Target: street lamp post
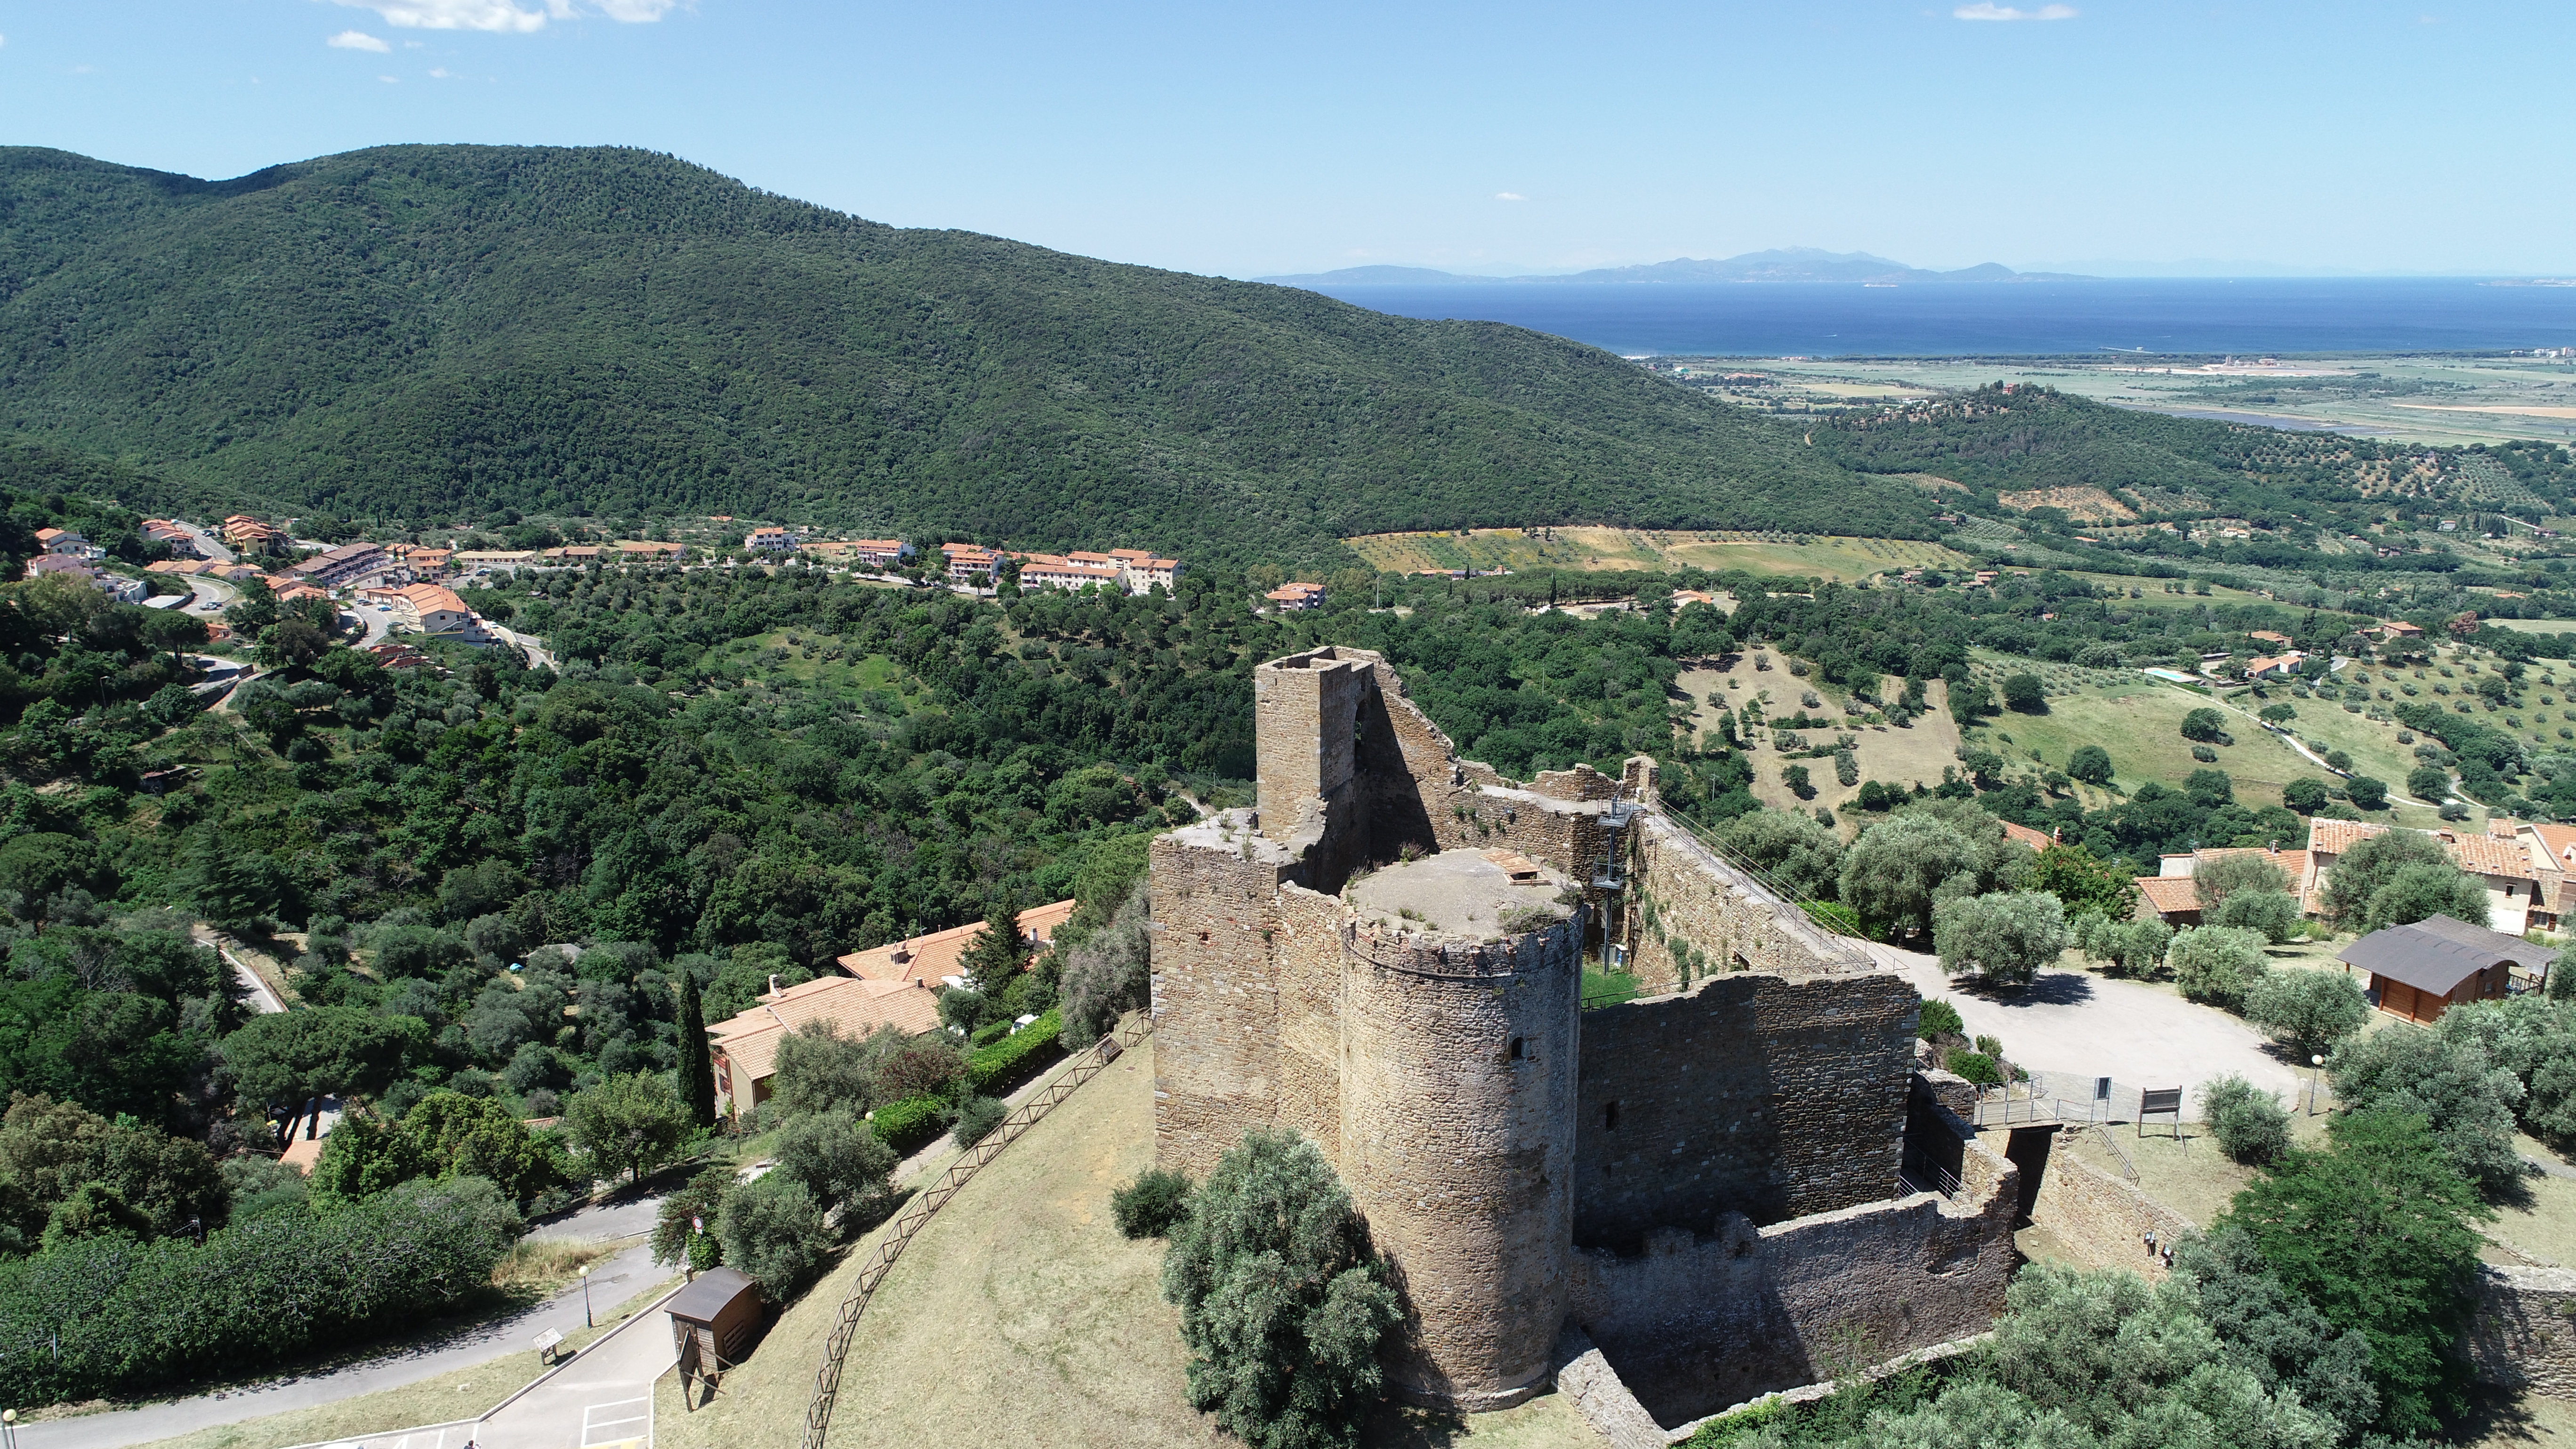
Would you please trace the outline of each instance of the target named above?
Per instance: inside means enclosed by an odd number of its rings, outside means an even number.
[[[8,1449],[17,1449],[15,1430],[18,1417],[14,1409],[0,1411],[0,1445]]]
[[[578,1270],[582,1283],[585,1302],[585,1326],[594,1326],[589,1285],[591,1270],[590,1265],[584,1265]]]
[[[2307,1115],[2315,1115],[2318,1081],[2325,1058],[2322,1054],[2313,1054],[2311,1060],[2312,1070]]]

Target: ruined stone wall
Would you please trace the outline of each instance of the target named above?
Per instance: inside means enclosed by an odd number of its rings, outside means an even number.
[[[1575,1242],[1624,1246],[1661,1227],[1705,1231],[1721,1213],[1736,1212],[1761,1224],[1884,1198],[1893,1190],[1906,1114],[1919,997],[1903,979],[1883,973],[1801,980],[1744,972],[1708,980],[1686,994],[1638,1000],[1582,1014]]]
[[[1344,987],[1347,965],[1342,928],[1343,902],[1291,882],[1279,888],[1271,950],[1277,977],[1278,1085],[1276,1127],[1296,1130],[1331,1154],[1341,1138]]]
[[[1267,937],[1275,932],[1274,903],[1290,864],[1278,848],[1246,835],[1236,849],[1207,848],[1176,832],[1152,843],[1150,876],[1152,1008],[1162,1043],[1155,1054],[1157,1162],[1202,1177],[1250,1127],[1272,1125],[1279,1102],[1279,1004]]]
[[[1651,904],[1653,924],[1637,932],[1636,970],[1646,982],[1670,991],[1686,983],[1687,973],[1662,938],[1673,937],[1705,954],[1709,976],[1732,970],[1764,971],[1792,977],[1873,971],[1876,963],[1851,943],[1814,925],[1794,903],[1785,901],[1714,854],[1681,827],[1651,812],[1638,816],[1631,828],[1639,832],[1631,861],[1641,918]]]
[[[1924,1193],[1760,1227],[1731,1214],[1709,1236],[1662,1228],[1634,1256],[1593,1249],[1577,1251],[1571,1277],[1571,1314],[1657,1423],[1670,1430],[1756,1396],[1985,1331],[2000,1311],[2015,1258],[2011,1233],[2019,1195],[2015,1169],[1973,1139],[1963,1144],[1981,1191],[1964,1191],[1952,1202]]]
[[[2168,1244],[2184,1234],[2198,1231],[2190,1219],[2118,1177],[2076,1156],[2063,1136],[2051,1152],[2030,1212],[2032,1224],[2049,1232],[2071,1256],[2091,1267],[2128,1269],[2155,1281],[2167,1276],[2160,1252],[2149,1254],[2145,1236],[2152,1230],[2159,1245]]]
[[[2481,1269],[2480,1299],[2465,1343],[2481,1382],[2576,1401],[2576,1315],[2576,1269],[2486,1266]]]
[[[1543,1387],[1565,1303],[1565,1250],[1571,1223],[1575,1041],[1580,971],[1580,922],[1570,922],[1474,949],[1424,950],[1420,939],[1353,931],[1345,991],[1341,1134],[1336,1164],[1412,1310],[1389,1365],[1393,1385],[1404,1394],[1472,1409],[1502,1407]]]

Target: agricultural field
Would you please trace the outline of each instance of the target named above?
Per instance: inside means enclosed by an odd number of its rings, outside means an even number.
[[[1905,785],[1938,785],[1944,766],[1956,767],[1961,737],[1947,710],[1946,685],[1934,680],[1926,693],[1932,711],[1903,728],[1854,722],[1839,730],[1805,731],[1810,746],[1830,743],[1837,733],[1851,733],[1861,779]],[[1732,666],[1691,668],[1678,676],[1677,685],[1695,702],[1694,728],[1713,737],[1718,724],[1716,701],[1723,699],[1739,710],[1747,700],[1760,700],[1767,718],[1800,714],[1842,716],[1849,692],[1811,677],[1802,679],[1788,673],[1786,660],[1775,654],[1771,671],[1756,670],[1752,652],[1733,656]],[[1865,820],[1839,821],[1841,803],[1857,790],[1837,783],[1831,757],[1791,760],[1764,746],[1747,752],[1756,773],[1751,792],[1768,808],[1810,812],[1819,804],[1836,810],[1839,828],[1848,839]],[[1784,781],[1783,772],[1791,764],[1806,766],[1817,794],[1812,800],[1799,800]],[[1823,704],[1810,708],[1800,703],[1805,692],[1813,691]]]
[[[2282,358],[2279,367],[2201,362],[2074,361],[2069,359],[1817,360],[1741,359],[1727,369],[1758,373],[1769,382],[1725,393],[1732,400],[1779,410],[1818,410],[1879,403],[1892,396],[1967,389],[1998,381],[2036,383],[2106,403],[2297,429],[2323,429],[2444,446],[2527,438],[2576,441],[2576,364],[2533,357],[2351,354],[2310,359]]]
[[[1969,738],[2014,760],[2063,770],[2077,747],[2100,744],[2112,757],[2115,783],[2124,794],[2149,781],[2177,788],[2195,769],[2218,768],[2231,776],[2238,801],[2255,806],[2280,804],[2282,787],[2295,778],[2327,776],[2248,716],[2232,719],[2228,731],[2236,743],[2212,746],[2219,758],[2213,765],[2195,760],[2179,726],[2190,710],[2213,704],[2212,698],[2132,674],[2103,681],[2050,682],[2047,714],[2006,713],[1987,717]],[[2049,680],[2046,669],[2072,669],[2015,660],[2007,670],[1994,667],[2007,661],[1982,657],[1977,661],[1998,674],[2026,668]],[[2114,803],[2115,796],[2078,786],[2078,797],[2088,810]],[[2108,675],[2112,671],[2071,671],[2077,675]]]
[[[1732,569],[1776,577],[1820,577],[1856,582],[1886,571],[1911,568],[1958,569],[1973,562],[1966,556],[1935,543],[1741,530],[1655,531],[1589,527],[1548,529],[1493,529],[1365,535],[1344,540],[1367,566],[1384,573],[1466,569],[1522,571],[1548,567],[1584,570],[1658,570],[1688,565],[1716,571]]]

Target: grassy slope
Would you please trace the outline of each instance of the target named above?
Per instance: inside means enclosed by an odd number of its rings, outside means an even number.
[[[965,232],[893,229],[766,194],[671,158],[632,150],[415,146],[350,152],[213,184],[30,148],[0,150],[0,419],[25,435],[157,464],[175,483],[376,515],[428,518],[494,509],[721,512],[999,535],[1030,544],[1124,541],[1234,557],[1328,557],[1337,535],[1530,521],[1927,532],[1928,503],[1911,486],[1846,475],[1783,427],[1669,385],[1599,350],[1495,324],[1397,319],[1296,290],[1108,264]]]
[[[851,1347],[829,1442],[837,1449],[1044,1444],[1053,1449],[1197,1449],[1213,1441],[1210,1423],[1186,1404],[1176,1311],[1158,1296],[1162,1244],[1121,1239],[1108,1219],[1107,1193],[1151,1163],[1153,1057],[1150,1040],[1075,1094],[976,1178],[915,1241],[877,1294]],[[790,1309],[711,1406],[686,1414],[668,1377],[657,1389],[657,1437],[667,1449],[795,1442],[826,1333],[871,1242],[863,1241],[834,1275]],[[1600,1449],[1602,1441],[1552,1394],[1512,1412],[1454,1421],[1388,1412],[1369,1436],[1378,1447],[1474,1441],[1501,1449]]]

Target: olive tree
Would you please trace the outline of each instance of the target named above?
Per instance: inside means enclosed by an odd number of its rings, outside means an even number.
[[[1401,1308],[1343,1186],[1318,1148],[1295,1133],[1255,1130],[1224,1155],[1196,1195],[1189,1212],[1171,1225],[1161,1293],[1181,1309],[1181,1334],[1192,1355],[1185,1374],[1191,1403],[1255,1449],[1347,1449],[1385,1390],[1378,1352],[1380,1340],[1402,1320]]]
[[[2361,1029],[2368,1019],[2369,1003],[2361,988],[2341,971],[2303,970],[2270,971],[2246,991],[2244,1013],[2247,1020],[2275,1039],[2291,1046],[2301,1059],[2329,1051]]]
[[[1794,900],[1833,899],[1844,848],[1837,834],[1809,817],[1792,811],[1754,810],[1737,818],[1722,829],[1720,839],[1790,892]]]
[[[1900,935],[1930,930],[1936,892],[1955,877],[1966,876],[1973,882],[1982,854],[1977,844],[1947,822],[1930,813],[1907,811],[1869,828],[1844,854],[1840,875],[1840,899],[1870,925]]]
[[[2167,962],[2184,997],[2193,1001],[2234,1010],[2269,968],[2264,952],[2265,939],[2256,932],[2233,927],[2205,926],[2177,932],[2168,949]]]
[[[2026,985],[2041,968],[2054,961],[2070,940],[2062,903],[2053,895],[2039,890],[1956,898],[1940,904],[1934,915],[1935,946],[1944,973],[1953,976],[1973,971],[1992,983]]]

